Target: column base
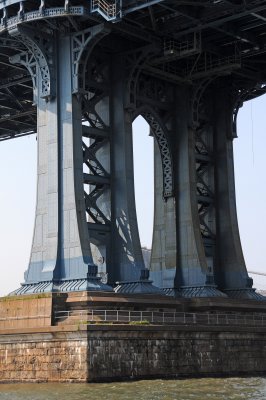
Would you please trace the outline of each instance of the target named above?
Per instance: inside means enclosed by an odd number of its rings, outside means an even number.
[[[182,297],[179,291],[179,289],[175,288],[164,288],[162,289],[166,295],[171,297],[180,298]]]
[[[182,287],[174,289],[176,294],[174,295],[177,297],[190,298],[201,297],[227,297],[227,295],[217,289],[216,286],[209,286],[205,285],[207,286],[196,286]]]
[[[229,298],[240,299],[245,299],[261,301],[266,301],[266,297],[256,292],[256,289],[250,288],[238,288],[234,289],[224,289],[223,291]]]
[[[149,280],[138,280],[140,281],[130,282],[119,282],[115,283],[118,285],[114,288],[115,293],[126,294],[153,294],[166,296],[163,290],[157,287],[152,284],[153,282]]]
[[[38,293],[61,292],[87,291],[107,291],[111,292],[113,291],[112,287],[108,285],[101,282],[101,278],[95,277],[95,278],[67,280],[54,282],[52,281],[41,282],[29,284],[25,283],[21,287],[10,294],[11,296],[18,295]]]

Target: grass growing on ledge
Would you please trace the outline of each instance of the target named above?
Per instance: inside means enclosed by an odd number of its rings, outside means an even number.
[[[79,321],[77,325],[78,325],[79,328],[82,325],[113,325],[113,322],[101,321],[94,321],[82,320],[80,321]]]
[[[82,325],[122,325],[120,324],[127,325],[139,326],[144,325],[148,325],[152,324],[148,320],[136,321],[125,322],[119,321],[100,321],[102,320],[97,321],[80,320],[77,324],[79,330]]]
[[[130,320],[129,325],[150,325],[150,321],[146,320],[141,320],[143,321],[131,321]]]
[[[37,293],[39,294],[35,294],[17,295],[12,295],[8,296],[0,297],[0,302],[6,302],[24,300],[29,300],[47,298],[51,298],[51,293]]]

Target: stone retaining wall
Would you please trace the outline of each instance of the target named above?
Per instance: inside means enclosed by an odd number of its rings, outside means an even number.
[[[52,293],[44,293],[46,294],[41,294],[18,296],[9,296],[0,298],[0,335],[4,329],[19,329],[39,327],[43,327],[45,326],[50,327],[52,322]]]
[[[265,332],[249,332],[232,330],[232,331],[222,332],[214,328],[208,330],[198,327],[175,327],[157,327],[149,329],[131,330],[97,331],[91,332],[89,336],[89,349],[90,359],[88,364],[89,370],[89,379],[93,381],[110,379],[133,378],[200,376],[251,375],[258,375],[266,373],[266,337]]]
[[[53,327],[42,332],[32,331],[18,333],[8,331],[0,335],[0,382],[71,382],[105,381],[135,378],[173,377],[192,376],[258,375],[266,373],[266,330],[262,328],[228,328],[224,331],[217,327],[153,326],[117,326],[109,325],[103,326],[93,325],[89,326],[68,327],[64,332],[61,327]]]
[[[67,381],[82,382],[87,382],[87,353],[88,349],[87,344],[87,332],[74,331],[65,333],[59,332],[34,333],[20,334],[0,335],[0,382],[63,382]]]

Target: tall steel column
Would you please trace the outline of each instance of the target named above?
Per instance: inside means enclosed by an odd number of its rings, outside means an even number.
[[[218,86],[214,92],[213,98],[214,102],[215,150],[216,180],[217,228],[217,267],[216,274],[217,284],[229,297],[258,299],[261,298],[252,287],[253,283],[252,279],[248,275],[244,259],[240,241],[237,217],[235,193],[233,144],[234,135],[233,130],[232,117],[234,106],[234,100],[230,88]]]
[[[134,189],[133,154],[132,129],[132,111],[128,104],[128,96],[130,91],[128,84],[130,77],[133,73],[135,66],[135,56],[133,52],[133,61],[126,63],[126,55],[120,55],[110,57],[106,54],[103,64],[108,69],[109,84],[108,96],[104,99],[100,97],[98,109],[98,117],[108,125],[109,137],[108,145],[101,146],[101,151],[97,153],[97,160],[101,165],[105,164],[109,172],[109,188],[103,188],[97,200],[97,206],[101,213],[102,221],[98,221],[98,225],[107,226],[108,234],[104,235],[98,235],[98,240],[94,242],[94,254],[100,254],[106,258],[106,270],[110,284],[117,285],[116,292],[125,293],[160,293],[160,289],[156,288],[149,279],[149,271],[145,268],[141,248],[137,223]],[[97,65],[101,64],[99,55],[95,54],[94,57],[98,60]],[[94,229],[92,224],[89,229]],[[103,80],[103,84],[108,82]]]
[[[38,138],[38,184],[35,226],[30,263],[25,275],[25,282],[18,293],[59,290],[112,290],[107,286],[102,284],[97,276],[97,268],[92,259],[88,227],[86,221],[83,182],[82,117],[82,104],[78,95],[74,94],[76,73],[79,67],[78,62],[82,60],[82,53],[98,32],[92,29],[80,34],[79,48],[77,44],[77,35],[66,35],[54,34],[47,38],[25,29],[18,29],[14,34],[15,38],[27,44],[28,51],[12,58],[11,62],[25,65],[29,70],[33,78],[35,97],[37,104]]]
[[[113,242],[111,258],[113,281],[139,281],[141,274],[141,270],[145,269],[142,255],[138,230],[136,212],[135,206],[133,160],[132,123],[131,116],[125,105],[127,85],[126,67],[123,57],[114,57],[112,61],[112,129],[111,155],[112,175],[112,228]]]
[[[157,286],[164,288],[168,294],[173,294],[173,289],[175,288],[177,253],[176,222],[175,205],[175,198],[172,196],[166,199],[164,199],[162,191],[163,185],[163,176],[161,156],[158,145],[154,138],[154,220],[152,246],[151,259],[151,263],[150,267],[151,271],[151,278]]]
[[[174,165],[175,200],[176,208],[176,238],[177,242],[176,253],[176,273],[173,287],[176,296],[193,297],[219,297],[227,295],[236,298],[262,299],[252,288],[252,281],[248,276],[242,252],[237,222],[234,180],[232,134],[234,106],[233,96],[230,92],[229,83],[222,82],[216,86],[212,81],[205,80],[191,88],[187,86],[179,86],[176,92],[175,130],[174,143],[171,148]],[[152,263],[153,270],[154,261],[161,262],[167,255],[167,251],[161,243],[165,236],[166,213],[162,204],[155,213],[155,236]],[[161,274],[160,285],[167,289],[162,275],[167,274],[167,268],[164,264]],[[157,166],[155,172],[160,183],[160,171]],[[154,196],[158,204],[158,194]],[[227,89],[221,88],[223,83]]]
[[[163,287],[166,293],[184,297],[222,297],[227,296],[237,298],[263,299],[252,287],[252,281],[248,275],[243,256],[239,235],[236,212],[233,159],[233,149],[235,102],[235,94],[230,85],[230,80],[201,79],[192,87],[185,85],[178,85],[175,95],[175,110],[171,116],[174,121],[171,133],[171,151],[173,163],[173,181],[175,189],[174,203],[170,198],[165,202],[161,196],[163,184],[162,180],[161,157],[155,145],[155,208],[153,244],[151,262],[151,275],[157,285]],[[171,248],[167,248],[170,239],[172,243]]]
[[[111,60],[108,55],[100,55],[93,51],[95,44],[107,34],[108,30],[103,25],[69,35],[53,34],[47,39],[26,29],[18,29],[14,34],[15,39],[27,43],[28,51],[13,57],[11,62],[24,65],[32,75],[37,106],[38,134],[38,185],[35,226],[30,263],[25,275],[25,282],[16,294],[55,290],[111,290],[110,286],[103,284],[97,276],[97,257],[101,256],[106,265],[105,270],[112,285],[119,284],[115,291],[131,293],[160,293],[160,289],[156,288],[149,279],[149,272],[144,265],[139,238],[135,206],[133,164],[132,129],[132,116],[125,104],[127,90],[128,66],[124,65],[122,57]]]
[[[194,91],[187,87],[179,87],[176,93],[176,135],[173,150],[176,154],[175,163],[176,201],[177,229],[177,264],[176,287],[181,295],[187,297],[193,297],[224,296],[217,290],[214,278],[215,246],[215,223],[213,207],[213,188],[214,174],[212,161],[213,157],[213,134],[208,115],[201,110],[201,120],[194,121],[193,111]]]

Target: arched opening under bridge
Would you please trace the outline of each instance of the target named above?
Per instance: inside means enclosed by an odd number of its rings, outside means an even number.
[[[0,160],[1,165],[0,170],[1,194],[0,199],[0,218],[1,222],[0,233],[0,263],[1,269],[0,292],[0,296],[6,295],[18,287],[24,280],[23,275],[28,266],[32,242],[35,212],[36,194],[37,166],[37,148],[36,135],[31,135],[11,140],[0,142]]]
[[[154,212],[154,138],[150,134],[150,128],[145,119],[141,116],[137,117],[133,123],[133,145],[134,167],[134,180],[136,204],[136,208],[140,240],[145,264],[149,263],[149,258],[152,243]]]
[[[1,248],[0,257],[1,272],[0,295],[4,295],[20,285],[23,280],[23,274],[27,267],[32,240],[36,194],[36,168],[37,148],[35,135],[6,141],[0,143],[0,158],[1,162],[0,175],[1,186],[0,207],[0,218],[1,222],[0,237]],[[242,243],[248,270],[265,271],[265,257],[264,253],[265,239],[264,228],[266,224],[266,212],[265,205],[266,201],[265,176],[266,159],[264,150],[266,146],[265,123],[265,115],[266,95],[245,104],[239,111],[238,122],[238,134],[239,138],[234,141],[236,188],[239,223]],[[151,207],[153,203],[153,195],[150,191],[143,197],[137,188],[136,193],[137,209],[144,201]],[[141,117],[140,123],[145,125],[145,131],[138,132],[143,139],[148,142],[148,150],[152,156],[151,147],[152,139],[149,135],[149,126]],[[254,287],[261,289],[266,287],[266,278],[250,274],[254,280]],[[145,169],[150,169],[149,173],[152,179],[153,162],[149,162]],[[141,223],[146,224],[146,220],[139,222],[141,239],[142,238]],[[137,160],[137,164],[144,165],[145,160]],[[151,240],[153,222],[149,226]],[[142,239],[142,244],[147,245],[146,240]]]
[[[238,138],[234,140],[235,179],[236,187],[237,210],[241,240],[247,268],[248,271],[252,271],[265,272],[266,259],[264,250],[265,244],[266,208],[266,188],[265,181],[266,159],[265,155],[266,137],[266,122],[265,118],[266,94],[253,100],[244,103],[243,107],[239,110],[237,122],[237,128]],[[254,287],[259,290],[266,289],[266,278],[250,273],[249,274],[254,280]]]

